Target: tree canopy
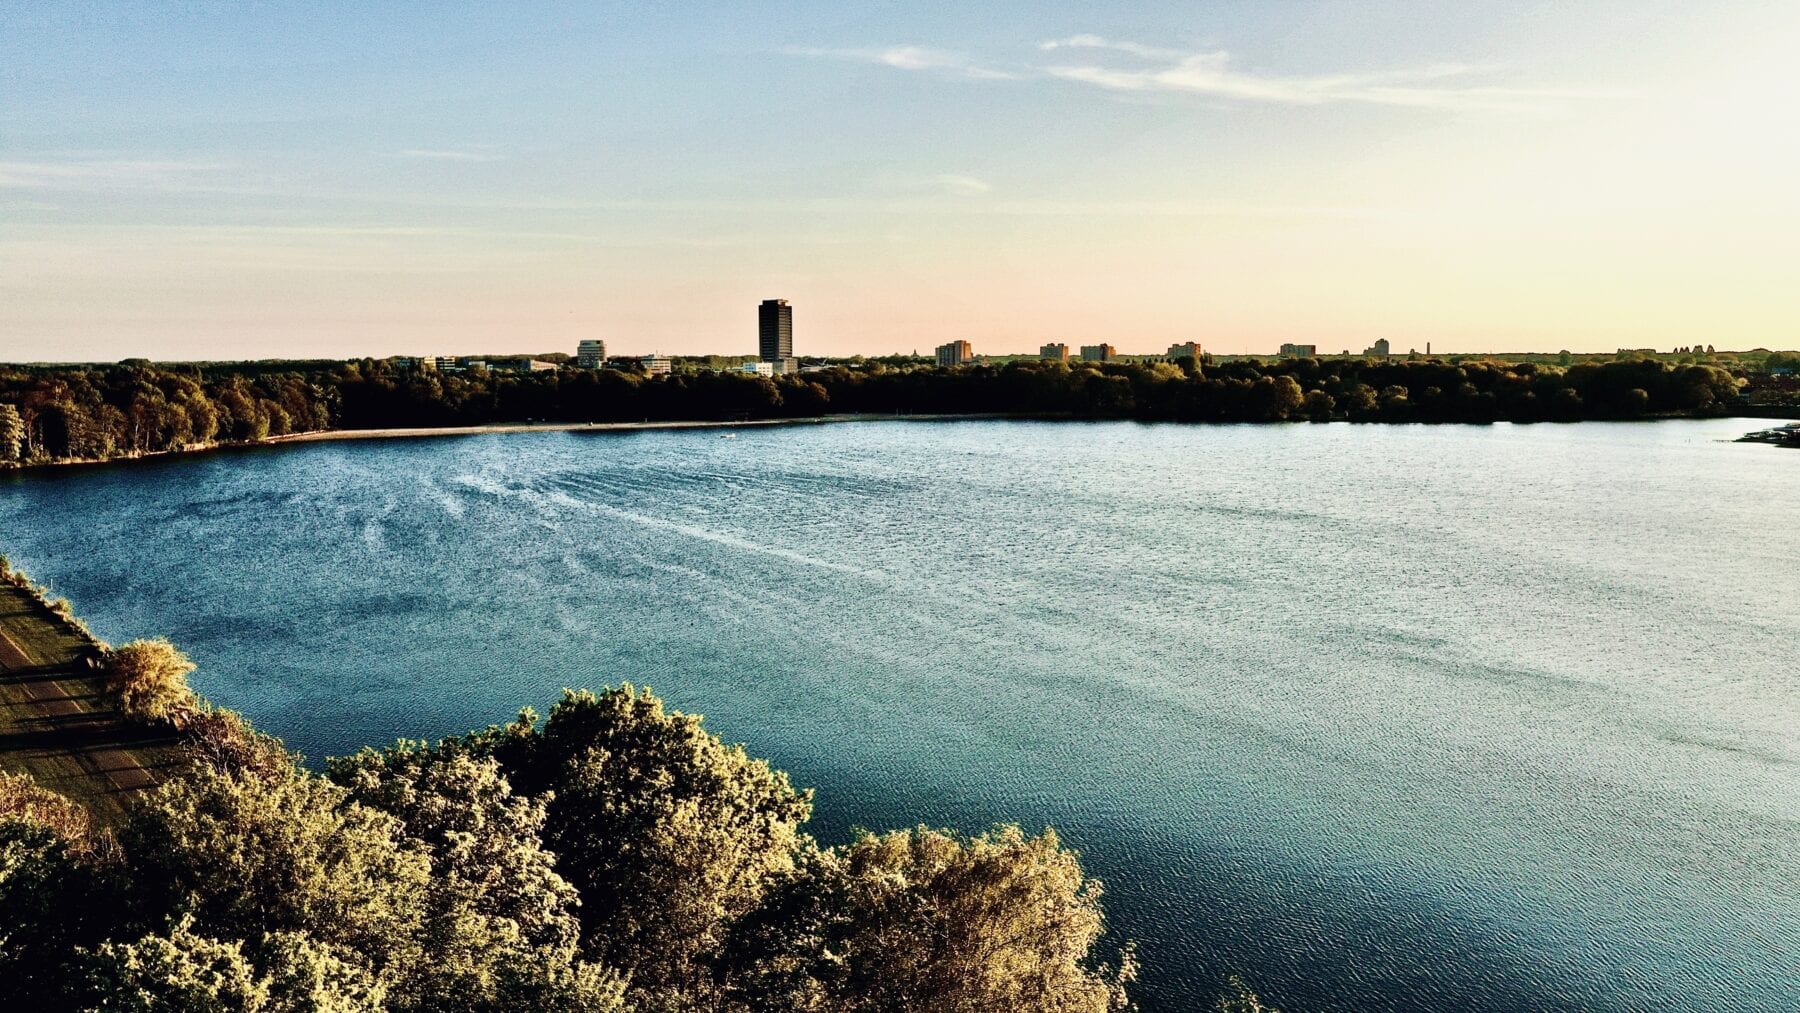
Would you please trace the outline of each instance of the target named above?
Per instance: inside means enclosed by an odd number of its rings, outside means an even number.
[[[527,710],[513,723],[430,744],[406,741],[330,761],[320,775],[236,715],[198,703],[186,726],[188,767],[138,803],[113,838],[72,817],[69,803],[21,779],[0,780],[0,1008],[65,1009],[499,1013],[514,1010],[750,1013],[770,1009],[968,1013],[1025,1009],[1084,1013],[1126,1009],[1135,962],[1128,946],[1103,961],[1100,888],[1051,831],[1031,837],[1010,826],[974,836],[919,827],[823,849],[802,831],[812,798],[763,761],[705,731],[700,717],[670,710],[648,690],[631,687],[566,693],[541,723]]]

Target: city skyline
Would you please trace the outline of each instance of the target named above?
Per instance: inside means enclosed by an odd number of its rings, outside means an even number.
[[[680,356],[741,348],[742,307],[776,290],[807,307],[805,352],[818,355],[884,354],[956,340],[1024,353],[1046,342],[1154,350],[1191,340],[1218,354],[1264,354],[1284,343],[1357,350],[1379,340],[1442,352],[1791,347],[1800,324],[1790,265],[1800,259],[1800,96],[1786,56],[1800,43],[1800,12],[1785,4],[1695,3],[1276,5],[1239,0],[1207,6],[919,5],[849,15],[832,5],[736,6],[697,18],[673,9],[604,11],[577,4],[422,12],[392,6],[222,7],[146,4],[104,15],[75,5],[31,5],[0,18],[0,359],[62,361],[344,357],[571,347],[583,337]]]

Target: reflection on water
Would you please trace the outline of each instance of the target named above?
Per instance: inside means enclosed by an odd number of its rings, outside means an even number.
[[[1800,461],[1729,443],[1739,422],[1549,427],[1207,427],[1010,423],[874,424],[746,430],[732,442],[701,432],[518,435],[312,446],[10,480],[0,485],[0,548],[76,602],[103,637],[169,633],[202,663],[198,686],[315,757],[499,721],[569,685],[642,681],[821,790],[815,833],[834,841],[854,826],[1054,824],[1105,879],[1115,935],[1140,941],[1146,1009],[1192,1009],[1234,970],[1291,1010],[1792,1009],[1800,944],[1800,780],[1790,505],[1800,498]]]

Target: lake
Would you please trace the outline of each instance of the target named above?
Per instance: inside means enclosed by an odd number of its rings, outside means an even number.
[[[168,634],[200,663],[195,686],[316,759],[401,737],[432,738],[547,708],[562,687],[643,682],[820,792],[813,833],[835,843],[856,827],[1053,825],[1104,881],[1113,939],[1138,940],[1145,1010],[1196,1009],[1235,971],[1286,1010],[1793,1010],[1800,990],[1800,581],[1793,540],[1800,454],[1725,442],[1756,424],[1720,420],[1552,426],[1206,426],[1006,422],[886,422],[713,431],[517,434],[312,444],[0,479],[0,549],[75,605],[104,639]]]

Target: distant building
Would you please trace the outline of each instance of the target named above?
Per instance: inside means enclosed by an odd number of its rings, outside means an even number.
[[[799,370],[799,360],[794,357],[784,357],[769,361],[773,375],[778,376],[796,374]]]
[[[436,358],[428,357],[421,358],[402,356],[396,356],[389,360],[394,367],[401,370],[418,371],[434,371],[436,367]]]
[[[1167,358],[1174,362],[1184,358],[1192,358],[1199,362],[1205,355],[1203,348],[1199,343],[1190,341],[1171,345],[1167,352]]]
[[[420,369],[448,370],[455,369],[461,365],[456,357],[448,356],[437,356],[433,357],[425,357],[420,360]]]
[[[1377,340],[1363,352],[1364,356],[1379,358],[1388,358],[1391,353],[1390,342],[1384,338]]]
[[[1285,343],[1280,346],[1278,354],[1282,357],[1303,357],[1307,358],[1316,357],[1317,353],[1316,344],[1303,344]]]
[[[793,359],[792,322],[792,309],[786,299],[769,299],[761,302],[758,309],[759,358],[770,363]],[[791,368],[779,372],[792,372]]]
[[[669,357],[652,354],[641,357],[640,361],[644,372],[648,375],[666,375],[672,373],[672,363]]]
[[[1069,346],[1065,343],[1048,343],[1040,346],[1040,359],[1065,362],[1069,359]]]
[[[582,368],[595,369],[602,367],[606,360],[606,348],[604,340],[590,339],[584,339],[579,342],[576,353],[578,366]]]
[[[533,359],[514,360],[508,364],[509,368],[522,372],[556,371],[559,367],[557,363]]]
[[[1109,362],[1117,356],[1117,349],[1109,344],[1104,343],[1096,345],[1080,346],[1080,356],[1082,361],[1089,362]]]
[[[973,360],[972,344],[965,340],[956,340],[936,347],[937,365],[942,366],[954,366],[968,363]]]
[[[775,375],[773,363],[762,361],[742,363],[736,368],[736,372],[766,377],[771,377]]]

